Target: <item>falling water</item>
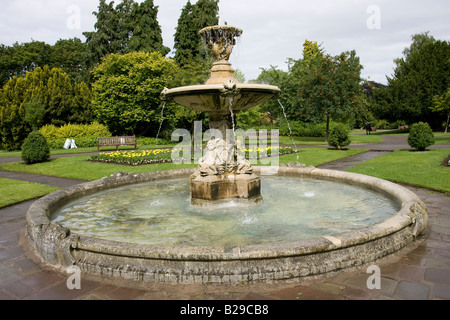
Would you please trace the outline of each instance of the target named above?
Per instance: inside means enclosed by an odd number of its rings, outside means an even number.
[[[233,136],[235,136],[235,122],[233,109],[234,97],[232,96],[230,96],[230,99],[229,108],[231,116],[232,122]]]
[[[297,160],[299,160],[298,150],[293,137],[292,132],[289,121],[288,121],[284,106],[282,104],[279,98],[278,100],[277,100],[282,109],[285,119],[288,125],[289,130],[291,139],[295,149],[295,151],[297,154]]]
[[[157,147],[158,143],[159,136],[162,126],[164,119],[164,111],[166,104],[166,102],[164,102],[163,105],[161,112],[161,120],[157,135],[156,136],[156,145]]]

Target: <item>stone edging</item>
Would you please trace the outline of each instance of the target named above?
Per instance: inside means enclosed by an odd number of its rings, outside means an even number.
[[[109,177],[57,191],[36,201],[27,212],[27,237],[36,252],[46,264],[59,267],[78,266],[87,274],[98,275],[114,278],[132,279],[139,282],[200,283],[232,284],[243,282],[261,282],[297,278],[322,274],[368,263],[393,253],[411,243],[427,227],[427,213],[425,205],[416,195],[407,189],[391,182],[359,174],[308,167],[287,166],[278,168],[266,167],[256,167],[255,172],[261,175],[279,174],[337,180],[370,188],[386,194],[393,198],[401,208],[397,214],[382,222],[362,229],[331,236],[326,236],[286,243],[229,247],[188,247],[143,245],[104,240],[79,235],[49,220],[50,213],[70,201],[99,191],[124,185],[171,178],[184,177],[188,178],[194,169],[185,169],[137,174],[117,173]]]

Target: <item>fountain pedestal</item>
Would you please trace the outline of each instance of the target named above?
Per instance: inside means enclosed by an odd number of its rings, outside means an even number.
[[[261,201],[262,199],[260,192],[260,178],[254,174],[225,174],[213,176],[203,176],[194,174],[190,178],[191,204],[205,206],[213,203],[216,204],[222,200],[231,200],[240,202],[257,203]]]
[[[253,173],[253,168],[243,155],[241,148],[235,140],[234,134],[236,113],[258,105],[270,99],[278,97],[281,92],[279,88],[274,86],[255,84],[241,84],[235,77],[235,73],[229,61],[230,55],[236,42],[235,38],[242,34],[242,30],[227,25],[206,27],[198,32],[210,50],[215,61],[210,71],[210,77],[205,84],[169,89],[165,88],[161,95],[162,100],[170,100],[193,109],[208,113],[211,133],[211,138],[208,142],[204,155],[199,161],[199,166],[196,172],[190,179],[191,201],[192,205],[201,205],[224,200],[237,200],[247,202],[258,202],[262,200],[260,192],[260,178]]]

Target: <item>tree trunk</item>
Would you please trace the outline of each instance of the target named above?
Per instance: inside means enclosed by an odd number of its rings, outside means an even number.
[[[445,133],[448,133],[448,130],[450,122],[450,112],[447,117],[447,121],[445,129]]]
[[[328,142],[329,136],[329,128],[330,118],[328,114],[326,116],[326,138],[325,142]]]

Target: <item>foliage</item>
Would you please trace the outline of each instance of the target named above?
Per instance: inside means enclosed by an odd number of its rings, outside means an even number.
[[[289,121],[289,127],[285,121],[280,127],[280,135],[285,136],[290,136],[292,131],[292,136],[299,137],[326,137],[326,127],[327,127],[325,122],[317,123],[310,123],[299,121]],[[331,131],[337,123],[331,122],[330,125]]]
[[[156,136],[161,120],[161,115],[164,111],[164,122],[170,124],[182,117],[185,109],[178,106],[167,105],[166,109],[162,111],[163,105],[159,97],[165,87],[170,87],[177,69],[174,61],[164,57],[158,52],[147,53],[141,52],[134,52],[122,55],[113,53],[104,58],[102,63],[93,70],[94,81],[92,89],[94,97],[93,101],[94,111],[99,122],[105,124],[113,135],[128,135],[133,134],[137,135]]]
[[[93,161],[119,164],[132,165],[134,166],[151,164],[172,162],[172,155],[181,150],[175,149],[165,148],[163,149],[157,149],[137,151],[129,151],[121,152],[119,151],[106,153],[104,152],[90,156],[89,160]],[[273,147],[261,148],[257,146],[249,148],[243,148],[241,150],[248,160],[254,154],[257,158],[260,155],[269,156],[277,156],[294,152],[291,147]],[[186,159],[190,161],[194,159]],[[182,159],[176,159],[180,161]]]
[[[139,4],[132,0],[125,0],[121,2],[114,7],[114,0],[108,4],[105,0],[100,0],[97,12],[92,13],[96,16],[97,20],[94,26],[95,31],[82,33],[85,37],[90,57],[91,67],[101,62],[101,59],[111,53],[124,54],[136,51],[142,51],[146,52],[157,51],[165,55],[171,50],[164,46],[161,34],[161,28],[157,21],[158,7],[154,7],[153,0],[145,0]]]
[[[327,55],[316,49],[317,53],[313,56],[308,52],[310,43],[306,42],[304,46],[304,59],[298,61],[294,64],[293,71],[294,76],[297,80],[299,89],[298,94],[298,98],[293,103],[293,109],[291,113],[298,117],[314,121],[326,119],[328,124],[330,119],[339,120],[346,120],[355,114],[356,110],[362,107],[363,90],[360,84],[361,80],[360,75],[362,68],[355,51],[348,52],[344,52],[339,55],[334,57]]]
[[[435,96],[433,98],[433,107],[429,108],[434,112],[437,112],[442,114],[446,116],[445,134],[446,132],[447,134],[450,123],[450,88],[448,88],[446,92],[444,94]]]
[[[38,67],[43,68],[46,64],[51,68],[60,68],[69,76],[72,81],[81,82],[85,82],[89,81],[89,72],[86,66],[87,57],[86,52],[86,45],[77,38],[65,40],[61,39],[52,46],[44,42],[34,41],[20,44],[16,42],[11,46],[0,45],[0,87],[4,86],[6,82],[16,76],[20,76],[25,77],[27,72],[32,72]]]
[[[408,144],[412,147],[420,151],[424,151],[428,147],[434,144],[434,135],[428,123],[420,122],[415,124],[411,127],[410,132],[408,138]]]
[[[42,134],[37,131],[32,131],[28,136],[25,141],[22,147],[22,152],[21,156],[22,160],[29,164],[39,163],[44,162],[48,160],[50,156],[50,151],[49,147],[45,138]]]
[[[28,72],[25,77],[14,77],[8,81],[0,92],[0,133],[5,150],[18,150],[29,133],[33,126],[44,124],[86,123],[92,119],[91,102],[91,91],[85,83],[74,83],[62,69],[45,67],[38,67],[32,72]]]
[[[200,36],[198,33],[202,28],[218,24],[218,12],[219,14],[218,0],[200,0],[195,4],[193,6],[189,0],[183,8],[178,23],[174,37],[174,47],[176,51],[174,58],[181,67],[188,65],[193,61],[201,61],[208,57],[209,52],[205,49]]]
[[[351,140],[349,136],[349,130],[347,125],[341,124],[337,124],[331,131],[328,142],[329,145],[341,150],[342,148],[351,144]]]
[[[284,108],[285,113],[288,120],[301,120],[307,122],[325,122],[329,124],[330,120],[343,121],[355,116],[356,113],[364,107],[363,91],[360,84],[361,80],[360,75],[362,68],[355,51],[345,52],[333,57],[327,54],[317,43],[306,40],[304,44],[303,59],[295,60],[290,58],[288,72],[281,71],[274,67],[263,71],[256,81],[276,85],[282,90],[280,101]],[[262,105],[262,111],[268,112],[274,118],[279,119],[284,117],[283,111],[276,100]],[[326,131],[328,136],[328,128]]]
[[[415,123],[421,121],[429,123],[432,128],[440,128],[442,123],[438,114],[433,113],[431,107],[433,107],[433,97],[443,95],[450,86],[450,42],[437,40],[427,33],[412,35],[412,43],[410,47],[405,49],[403,58],[395,60],[396,65],[393,76],[388,79],[388,86],[377,91],[374,95],[375,103],[373,111],[376,117],[380,119],[385,119],[391,122],[402,120],[409,124]]]
[[[97,137],[106,137],[111,136],[111,134],[105,125],[99,124],[97,121],[90,124],[67,124],[60,127],[53,125],[46,125],[40,128],[39,132],[46,138],[51,149],[61,149],[64,145],[67,139],[74,139],[78,148],[93,147],[97,145]]]
[[[106,126],[98,123],[99,122],[94,122],[90,124],[68,124],[58,127],[54,125],[46,125],[42,127],[39,131],[47,139],[65,139],[69,138],[74,139],[82,137],[96,136],[97,137],[107,137],[111,135]]]

